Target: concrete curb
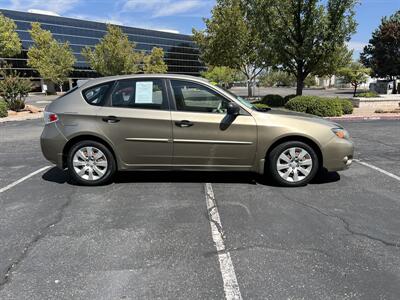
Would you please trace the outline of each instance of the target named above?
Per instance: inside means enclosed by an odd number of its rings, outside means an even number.
[[[377,120],[400,120],[400,115],[398,116],[354,116],[336,117],[326,117],[325,119],[331,120],[334,121],[353,121],[368,120],[372,121]]]
[[[1,123],[12,122],[18,122],[22,121],[38,119],[43,118],[43,112],[38,112],[40,113],[32,113],[19,116],[10,116],[2,118],[0,118],[0,125]]]

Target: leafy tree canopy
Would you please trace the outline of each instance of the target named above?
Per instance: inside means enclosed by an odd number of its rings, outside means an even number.
[[[147,73],[151,74],[158,73],[166,73],[169,67],[165,64],[164,59],[164,52],[162,48],[154,47],[149,55],[145,55],[143,60],[144,60],[143,70],[147,75]]]
[[[349,83],[354,87],[354,91],[353,96],[356,96],[357,89],[359,85],[366,82],[368,78],[368,75],[370,75],[371,71],[369,68],[364,67],[361,63],[357,62],[351,62],[348,66],[339,70],[338,74],[343,77],[344,82]]]
[[[372,72],[375,77],[380,77],[393,79],[400,76],[400,10],[388,18],[383,18],[380,25],[373,33],[368,45],[364,49],[363,53],[361,55],[361,60],[364,65],[372,69]]]
[[[297,80],[297,94],[301,96],[305,80],[310,73],[321,73],[325,70],[330,74],[335,66],[334,62],[337,58],[336,54],[345,47],[345,43],[349,41],[356,28],[356,23],[354,19],[354,7],[358,0],[279,0],[246,0],[248,10],[252,20],[257,26],[262,35],[262,41],[271,47],[277,57],[277,62],[282,65],[283,69],[295,76]]]
[[[133,74],[142,72],[147,73],[166,73],[168,68],[164,61],[164,52],[162,48],[154,47],[149,55],[147,55],[143,52],[136,51],[136,43],[129,41],[128,36],[124,33],[120,27],[113,25],[108,25],[107,33],[93,49],[86,47],[83,49],[82,54],[86,59],[93,70],[103,76],[107,76],[129,74]]]
[[[0,57],[12,57],[21,53],[21,43],[18,35],[15,31],[17,27],[13,20],[6,17],[0,13]]]
[[[87,47],[83,49],[82,54],[90,64],[91,68],[95,70],[98,73],[104,76],[118,75],[138,73],[140,70],[140,64],[143,59],[143,53],[135,51],[136,45],[128,39],[127,35],[117,26],[108,24],[107,33],[93,49]]]
[[[60,43],[54,39],[50,31],[42,29],[39,23],[32,23],[32,28],[30,32],[34,44],[28,51],[28,65],[37,70],[43,78],[51,81],[60,86],[60,90],[62,91],[62,85],[68,78],[69,74],[73,69],[76,59],[70,47],[68,42]]]
[[[202,58],[207,64],[215,66],[225,66],[234,69],[240,70],[245,76],[250,86],[258,74],[271,63],[272,57],[270,50],[262,41],[258,30],[247,16],[246,8],[243,0],[217,0],[217,5],[213,8],[211,18],[204,20],[206,29],[202,31],[193,30],[194,38],[201,50]],[[248,93],[251,95],[251,88]]]
[[[228,67],[223,66],[219,67],[209,67],[209,68],[206,72],[202,72],[202,76],[212,82],[214,82],[224,87],[229,87],[229,85],[233,83],[236,80],[238,71],[230,68]]]

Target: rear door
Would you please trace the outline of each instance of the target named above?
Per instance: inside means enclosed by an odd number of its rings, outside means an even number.
[[[126,165],[138,168],[156,167],[169,167],[172,162],[172,131],[171,118],[164,80],[157,78],[146,78],[144,79],[124,79],[116,82],[109,96],[108,105],[101,107],[98,112],[100,126],[102,131],[113,144],[121,159]]]
[[[171,110],[173,129],[174,152],[173,161],[174,166],[180,168],[197,169],[195,168],[248,170],[253,166],[255,157],[257,138],[257,131],[255,119],[246,111],[242,111],[240,115],[236,116],[227,115],[226,111],[228,105],[231,100],[226,98],[207,86],[199,83],[183,80],[171,80],[170,85],[176,108]]]

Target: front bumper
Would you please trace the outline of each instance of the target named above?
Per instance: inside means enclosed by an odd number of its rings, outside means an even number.
[[[67,140],[57,127],[57,123],[50,123],[45,126],[41,135],[40,141],[42,153],[47,160],[57,165],[59,168],[63,168],[63,150],[67,141]]]
[[[338,171],[348,169],[352,163],[354,152],[354,143],[350,140],[342,139],[335,137],[322,149],[323,161],[323,167],[330,171]]]

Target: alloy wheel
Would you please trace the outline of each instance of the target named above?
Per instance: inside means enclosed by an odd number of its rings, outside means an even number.
[[[300,147],[292,147],[285,150],[279,155],[276,166],[279,176],[283,179],[288,182],[298,182],[302,181],[308,177],[311,172],[313,165],[313,161],[311,156],[308,151]]]
[[[102,151],[95,147],[91,146],[86,146],[77,150],[74,155],[72,163],[75,173],[81,178],[88,181],[93,181],[98,180],[104,176],[107,171],[108,166],[108,162],[106,156]]]

